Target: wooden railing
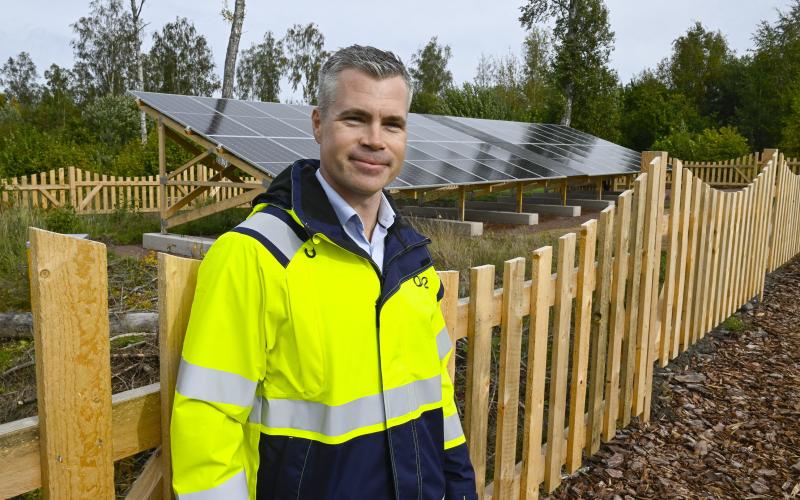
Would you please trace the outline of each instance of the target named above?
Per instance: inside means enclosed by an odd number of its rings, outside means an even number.
[[[3,206],[14,205],[34,208],[73,207],[78,213],[108,213],[123,209],[145,212],[160,212],[160,203],[158,194],[159,176],[127,177],[111,176],[87,171],[74,167],[7,179],[0,179],[0,210]],[[219,172],[202,164],[195,164],[173,176],[166,188],[166,199],[168,207],[187,193],[190,186],[198,182],[207,182]],[[234,198],[248,190],[242,187],[224,185],[231,182],[226,178],[214,182],[221,183],[194,199],[190,208]],[[246,184],[261,185],[259,180],[244,175],[240,180]]]
[[[775,153],[749,186],[734,192],[717,191],[682,166],[679,160],[673,162],[670,215],[664,218],[666,152],[643,156],[644,171],[614,205],[581,226],[580,232],[561,236],[555,249],[546,246],[531,252],[531,280],[525,281],[526,260],[521,257],[504,262],[502,289],[494,289],[494,266],[480,266],[470,269],[470,297],[457,297],[458,272],[440,272],[446,291],[442,308],[451,335],[457,346],[468,345],[466,365],[449,368],[466,373],[466,382],[457,386],[456,394],[464,394],[464,427],[482,498],[537,498],[541,486],[551,493],[561,482],[562,472],[572,473],[634,417],[649,420],[654,361],[664,364],[686,350],[740,306],[763,291],[765,274],[800,252],[800,233],[797,229],[800,180]],[[48,495],[106,499],[113,494],[113,461],[158,446],[130,493],[128,498],[170,498],[170,471],[168,427],[177,366],[194,290],[199,261],[160,254],[159,283],[161,383],[111,396],[104,245],[31,229],[31,267],[39,411],[39,417],[0,425],[0,496],[11,496],[42,487]],[[489,413],[491,373],[497,372],[497,417]],[[659,275],[662,238],[666,243],[666,269],[662,285]],[[523,348],[527,337],[525,392],[521,393]],[[492,350],[499,326],[499,355]],[[524,403],[524,415],[520,423],[517,414]],[[493,455],[493,475],[486,474]],[[515,452],[521,439],[521,458]]]
[[[751,183],[756,177],[766,162],[770,159],[772,150],[765,150],[764,153],[754,153],[734,159],[717,162],[684,162],[683,166],[705,182],[716,188],[741,188]],[[786,158],[785,163],[788,169],[796,175],[800,174],[800,158]],[[766,161],[763,159],[766,154]]]

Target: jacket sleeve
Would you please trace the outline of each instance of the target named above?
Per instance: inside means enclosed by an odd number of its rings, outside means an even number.
[[[178,498],[190,493],[203,492],[198,498],[254,499],[256,475],[258,464],[258,426],[248,422],[254,404],[258,409],[257,388],[265,370],[265,345],[263,272],[259,263],[259,247],[247,236],[227,232],[215,242],[201,264],[178,374],[171,424],[171,443],[173,474],[173,487]]]
[[[441,308],[437,307],[434,316],[433,325],[438,332],[437,339],[441,364],[442,395],[443,399],[444,459],[444,470],[446,482],[445,500],[478,500],[477,496],[474,470],[470,460],[465,438],[454,397],[454,387],[448,371],[448,364],[450,357],[455,355],[454,347],[444,321]],[[443,284],[439,282],[437,297],[437,303],[441,306],[441,300],[444,295]]]

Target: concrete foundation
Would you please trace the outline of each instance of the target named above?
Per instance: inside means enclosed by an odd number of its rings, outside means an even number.
[[[538,223],[538,215],[535,213],[519,213],[511,211],[492,211],[472,209],[465,210],[465,218],[470,221],[524,225],[534,225]],[[457,208],[439,207],[425,207],[409,206],[402,209],[404,213],[419,217],[427,217],[451,219],[457,218],[458,212]]]
[[[551,214],[569,217],[581,216],[581,207],[572,205],[548,204],[549,200],[545,200],[545,203],[523,203],[523,211],[531,213],[540,213]],[[513,212],[516,208],[516,203],[500,202],[493,202],[474,201],[466,203],[470,209],[483,210],[509,211]]]
[[[575,197],[568,194],[567,201],[568,205],[578,206],[590,210],[595,210],[599,211],[609,207],[609,199],[612,203],[616,200],[616,196],[611,197],[610,199],[605,196],[600,200],[587,196],[587,193],[580,193],[583,197]],[[535,196],[525,197],[523,201],[526,204],[561,204],[561,195],[557,193],[537,193]],[[509,197],[503,197],[500,201],[508,203],[515,202]]]
[[[152,233],[145,233],[143,236],[143,247],[146,249],[174,254],[177,255],[196,258],[202,258],[207,252],[211,245],[216,240],[208,238],[170,234]]]
[[[419,217],[424,220],[426,224],[437,225],[448,228],[456,234],[464,236],[479,236],[483,234],[483,222],[466,221],[462,221],[440,218],[435,218]]]

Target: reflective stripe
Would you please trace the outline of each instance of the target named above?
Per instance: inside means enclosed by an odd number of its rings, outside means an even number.
[[[450,338],[449,333],[445,326],[437,335],[436,341],[437,343],[439,358],[441,361],[449,352],[452,347],[452,343]]]
[[[444,418],[444,441],[447,442],[458,438],[463,436],[463,432],[460,420],[458,413],[452,415]]]
[[[233,476],[221,484],[209,489],[196,492],[179,494],[177,496],[177,500],[216,500],[220,499],[233,500],[247,500],[249,496],[247,481],[244,469],[241,472]]]
[[[274,215],[262,212],[258,212],[237,226],[238,229],[247,229],[256,232],[262,236],[268,241],[289,260],[291,259],[304,243],[284,221]]]
[[[186,397],[205,401],[231,404],[246,407],[253,405],[257,383],[239,375],[215,369],[202,367],[191,363],[182,358],[179,369],[176,386],[177,392]]]
[[[326,405],[322,403],[298,400],[276,399],[262,399],[261,424],[270,428],[286,428],[313,432],[332,437],[339,436],[363,427],[383,423],[391,419],[404,416],[425,405],[441,402],[441,376],[437,376],[431,378],[417,381],[388,390],[381,394],[366,396],[338,406]]]

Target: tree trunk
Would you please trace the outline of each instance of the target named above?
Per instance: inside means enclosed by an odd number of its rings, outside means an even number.
[[[563,90],[565,99],[565,106],[561,121],[561,125],[570,126],[571,122],[573,100],[574,96],[574,84],[572,71],[575,69],[571,67],[567,77],[567,81],[564,86]],[[579,28],[575,24],[575,19],[577,15],[578,0],[570,0],[569,5],[568,18],[566,24],[568,28],[565,35],[566,41],[566,46],[571,48],[574,46],[571,42],[575,35],[574,30]],[[570,59],[574,59],[572,56]]]
[[[242,32],[245,6],[245,0],[236,0],[231,26],[231,30],[228,44],[224,68],[224,73],[222,91],[222,98],[232,98],[233,83],[235,72],[236,59],[238,52],[238,48]]]
[[[140,21],[140,14],[145,0],[141,0],[137,9],[136,0],[131,0],[131,7],[135,37],[136,55],[135,53],[137,68],[137,79],[136,86],[137,90],[143,90],[143,62],[141,52],[142,39],[141,38],[142,27]],[[142,145],[147,145],[147,131],[146,116],[144,111],[140,109],[140,123],[141,141]]]
[[[565,99],[565,103],[564,112],[561,121],[561,125],[570,126],[571,122],[572,109],[573,101],[573,86],[572,82],[568,82],[564,89]]]

